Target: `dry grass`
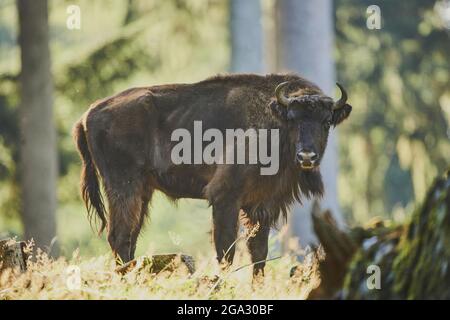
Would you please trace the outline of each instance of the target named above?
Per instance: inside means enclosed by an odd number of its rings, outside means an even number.
[[[33,261],[29,260],[27,271],[22,274],[10,270],[6,270],[0,273],[0,299],[305,299],[310,291],[318,284],[317,264],[312,253],[306,255],[301,269],[302,273],[293,279],[288,276],[291,267],[298,264],[293,257],[285,256],[267,263],[266,270],[266,275],[262,282],[252,282],[251,270],[246,253],[238,247],[238,253],[233,267],[228,271],[218,271],[217,265],[213,259],[207,258],[197,258],[196,265],[196,272],[190,276],[184,268],[179,268],[173,272],[163,271],[153,275],[143,269],[136,268],[123,276],[114,271],[116,267],[112,257],[107,255],[89,259],[81,259],[77,251],[73,255],[71,259],[61,258],[54,260],[48,258],[46,254],[39,252]],[[76,273],[78,268],[81,281],[77,288]]]

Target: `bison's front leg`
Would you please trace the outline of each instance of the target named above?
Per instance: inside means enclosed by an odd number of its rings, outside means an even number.
[[[249,238],[247,242],[247,245],[251,256],[251,260],[253,264],[253,276],[255,277],[259,276],[263,276],[264,274],[265,261],[268,253],[268,241],[270,229],[270,226],[260,224],[259,229],[254,236]]]
[[[213,204],[213,236],[218,262],[225,268],[232,264],[235,252],[235,242],[237,238],[238,228],[239,207],[233,202],[224,201],[219,203]]]

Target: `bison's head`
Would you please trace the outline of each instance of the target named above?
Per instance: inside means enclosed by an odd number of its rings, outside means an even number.
[[[278,85],[275,91],[276,99],[271,105],[272,109],[276,115],[286,122],[289,129],[291,143],[295,144],[295,160],[302,170],[311,170],[319,166],[320,162],[325,151],[330,127],[334,127],[348,117],[352,109],[350,105],[346,103],[347,99],[347,94],[345,90],[341,85],[337,84],[341,92],[341,98],[335,102],[329,97],[317,92],[312,92],[292,97],[287,96],[285,92],[290,82],[285,82]]]

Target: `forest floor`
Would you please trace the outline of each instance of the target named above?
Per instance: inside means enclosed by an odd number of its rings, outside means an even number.
[[[245,254],[238,252],[235,262],[229,271],[219,271],[216,263],[213,259],[207,258],[195,259],[196,271],[190,275],[185,268],[180,267],[170,272],[166,270],[156,273],[149,272],[144,268],[136,267],[128,273],[122,275],[115,271],[116,267],[112,255],[107,255],[86,259],[81,258],[76,250],[71,259],[61,258],[54,260],[41,253],[37,255],[34,261],[29,260],[27,270],[23,273],[14,272],[10,269],[0,273],[0,300],[8,299],[306,299],[310,291],[317,286],[319,282],[316,262],[312,253],[305,255],[300,270],[296,277],[290,277],[290,268],[300,264],[291,256],[284,256],[267,263],[263,281],[252,281],[252,269]]]

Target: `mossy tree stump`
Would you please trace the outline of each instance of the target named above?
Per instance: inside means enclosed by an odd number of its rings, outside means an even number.
[[[318,288],[312,291],[310,295],[310,299],[325,298],[360,299],[450,299],[450,170],[445,174],[436,180],[429,190],[422,206],[415,211],[409,223],[397,226],[379,221],[366,228],[357,227],[345,232],[338,229],[326,212],[321,214],[313,213],[314,229],[325,251],[325,259],[319,262],[319,269],[321,276],[321,282]],[[368,271],[369,266],[377,266],[380,271],[380,288],[371,288],[366,282],[371,275]]]

